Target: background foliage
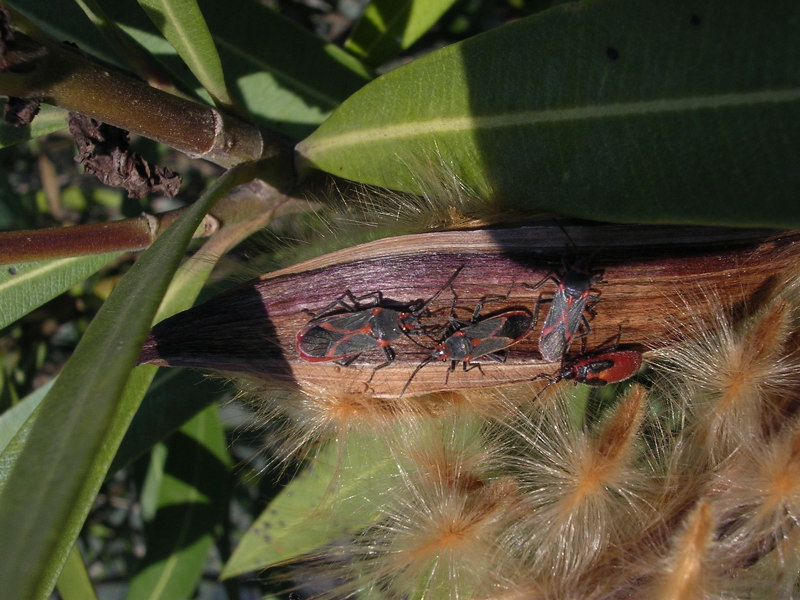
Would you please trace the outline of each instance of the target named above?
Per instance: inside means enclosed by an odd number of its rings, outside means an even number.
[[[800,14],[790,3],[589,1],[573,4],[518,1],[427,1],[355,3],[147,0],[138,2],[9,0],[5,3],[54,40],[72,40],[84,52],[202,102],[211,102],[295,143],[300,175],[318,170],[364,183],[410,193],[428,193],[419,169],[446,172],[481,203],[475,214],[503,221],[544,211],[604,220],[797,227],[798,151],[800,40],[792,26]],[[0,581],[14,582],[15,598],[46,598],[55,585],[63,598],[120,597],[137,598],[250,597],[269,588],[247,572],[298,555],[364,523],[343,521],[321,534],[299,515],[294,496],[318,507],[330,480],[331,457],[322,456],[301,477],[265,470],[260,432],[241,433],[242,408],[217,403],[235,394],[230,388],[183,371],[155,374],[155,367],[132,368],[150,324],[243,277],[237,263],[246,250],[232,251],[212,277],[213,253],[191,245],[194,258],[179,267],[199,219],[235,184],[281,172],[277,162],[239,165],[221,175],[218,169],[169,154],[165,147],[138,139],[137,151],[172,163],[187,181],[178,200],[133,201],[87,181],[70,168],[71,149],[63,136],[42,137],[65,126],[64,111],[47,108],[26,131],[1,130],[0,228],[11,230],[110,220],[192,203],[186,215],[136,260],[118,254],[18,264],[9,256],[0,273],[0,326],[4,326],[0,405]],[[333,227],[334,239],[315,245],[316,253],[365,238],[337,231],[339,205],[272,223],[270,236],[281,241],[257,260],[272,266],[298,260],[308,248],[295,249],[288,239],[309,240],[320,228]],[[364,442],[364,456],[351,454],[348,472],[372,472],[378,482],[385,464]],[[235,543],[253,523],[255,533],[269,527],[274,548],[247,536],[234,555]],[[348,498],[359,498],[358,482],[342,486]],[[356,506],[347,510],[367,521],[370,515]],[[392,225],[371,235],[396,233]],[[273,513],[261,512],[274,497]]]

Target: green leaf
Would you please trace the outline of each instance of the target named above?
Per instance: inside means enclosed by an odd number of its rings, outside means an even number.
[[[454,5],[456,0],[373,0],[366,8],[362,16],[345,44],[345,48],[372,66],[378,66],[412,45],[434,25],[450,7]]]
[[[5,412],[0,417],[0,492],[1,492],[16,461],[25,444],[38,411],[41,401],[52,386],[54,379],[24,398]]]
[[[44,2],[37,0],[4,0],[12,7],[45,33],[53,40],[60,41],[65,40],[76,44],[85,53],[123,69],[132,69],[147,80],[160,82],[161,88],[170,88],[162,71],[168,71],[175,80],[182,83],[185,90],[192,90],[200,86],[172,46],[155,27],[142,10],[133,9],[129,2],[112,2],[101,0],[51,0]]]
[[[205,20],[195,0],[138,0],[139,4],[145,11],[156,26],[169,41],[198,80],[218,104],[231,105],[232,101],[228,93],[219,56]]]
[[[210,404],[221,399],[223,394],[218,383],[191,369],[160,369],[132,422],[109,469],[109,473],[113,473],[132,462],[147,452],[158,442],[163,440]]]
[[[74,0],[80,7],[86,16],[101,33],[106,41],[120,59],[137,75],[145,81],[161,85],[162,89],[169,90],[169,86],[164,83],[169,78],[162,74],[162,70],[157,64],[155,58],[151,55],[127,34],[110,18],[97,0]]]
[[[242,104],[259,123],[291,135],[300,137],[308,134],[339,104],[371,79],[371,73],[356,59],[336,46],[329,44],[259,3],[248,0],[230,0],[223,2],[212,0],[199,0],[199,4],[206,18],[220,54],[227,79],[239,94]]]
[[[191,237],[206,211],[233,186],[250,180],[264,167],[263,163],[241,165],[230,170],[145,252],[118,284],[90,325],[73,354],[39,408],[39,413],[0,497],[0,545],[5,555],[0,563],[0,578],[9,597],[24,599],[45,599],[52,589],[122,437],[156,368],[146,366],[131,371],[158,305]]]
[[[345,535],[372,523],[379,513],[373,501],[379,492],[387,488],[389,475],[396,471],[396,464],[391,458],[382,439],[357,438],[349,436],[345,450],[339,445],[331,443],[316,457],[311,466],[294,478],[276,497],[245,534],[221,574],[222,579],[253,570],[258,570],[292,559],[321,547]]]
[[[120,253],[109,253],[105,254],[14,264],[0,265],[0,328],[4,327],[72,287],[100,269]]]
[[[251,0],[199,0],[199,5],[214,40],[230,92],[258,123],[299,139],[307,135],[328,116],[336,106],[370,80],[373,75],[359,60],[340,48],[326,42],[273,11]],[[119,65],[108,44],[71,0],[10,0],[10,4],[43,29],[55,40],[75,41],[83,50]],[[191,90],[195,85],[188,76],[184,64],[142,11],[132,10],[129,3],[112,0],[97,0],[105,11],[122,30],[155,55],[176,80],[181,81]]]
[[[190,598],[198,583],[214,540],[214,533],[225,514],[229,461],[222,423],[216,406],[210,406],[184,425],[167,443],[167,454],[163,475],[156,479],[160,482],[157,500],[158,510],[152,522],[148,523],[148,548],[143,568],[132,580],[127,600],[177,600]]]
[[[39,2],[35,0],[3,0],[4,3],[19,13],[54,40],[69,41],[78,44],[82,51],[93,55],[105,61],[118,66],[122,66],[101,33],[88,19],[77,3],[73,0],[48,0],[48,2]]]
[[[73,545],[58,581],[58,591],[62,600],[96,600],[97,598],[94,588],[85,563],[77,545]]]
[[[800,168],[800,40],[796,25],[800,20],[800,3],[740,0],[722,3],[709,0],[599,0],[564,4],[449,47],[386,74],[348,99],[319,129],[297,147],[310,166],[361,182],[420,194],[420,171],[450,170],[478,195],[502,210],[529,213],[547,212],[612,221],[699,223],[800,227]]]
[[[67,127],[67,111],[56,107],[46,105],[42,105],[40,111],[29,126],[23,127],[15,127],[4,123],[0,125],[0,148],[5,148],[13,145],[31,140],[58,131]]]
[[[217,383],[191,370],[168,369],[160,371],[131,424],[109,470],[112,473],[152,448],[155,443],[162,440],[210,403],[220,400],[223,393]],[[164,317],[185,309],[200,292],[218,259],[254,232],[268,224],[273,213],[271,202],[261,197],[246,199],[247,194],[238,195],[231,193],[215,209],[215,214],[223,220],[223,226],[195,254],[181,265],[162,300],[159,316]]]

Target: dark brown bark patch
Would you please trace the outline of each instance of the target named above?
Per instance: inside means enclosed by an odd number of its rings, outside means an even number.
[[[30,125],[33,119],[38,113],[40,108],[41,100],[36,98],[27,98],[9,97],[3,111],[3,121],[7,124],[17,127],[24,127]]]

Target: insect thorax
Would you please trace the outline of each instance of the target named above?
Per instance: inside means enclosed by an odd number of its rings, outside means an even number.
[[[381,340],[395,340],[403,335],[403,329],[401,323],[404,323],[404,316],[408,313],[400,313],[394,310],[388,309],[376,309],[373,313],[370,323],[371,331],[374,338]]]
[[[455,334],[448,338],[433,351],[434,358],[444,361],[447,360],[453,360],[460,361],[469,360],[472,354],[473,348],[472,340],[466,336]]]
[[[586,273],[574,270],[568,270],[565,274],[562,282],[566,295],[574,297],[582,295],[589,290],[592,280],[590,275]]]

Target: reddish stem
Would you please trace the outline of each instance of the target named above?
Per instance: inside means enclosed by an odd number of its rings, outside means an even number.
[[[156,217],[149,215],[107,223],[80,225],[72,227],[14,231],[0,234],[0,258],[20,262],[51,259],[60,257],[96,254],[117,251],[131,251],[142,250],[148,247],[163,229],[174,221],[181,211],[172,211]],[[210,235],[216,228],[216,219],[207,215],[205,229],[201,236]]]

